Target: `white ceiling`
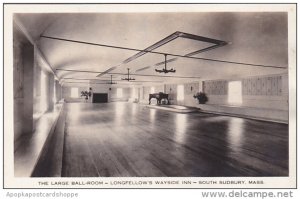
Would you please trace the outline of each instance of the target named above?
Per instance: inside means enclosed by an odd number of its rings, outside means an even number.
[[[128,68],[134,73],[140,74],[165,75],[154,72],[155,68],[159,69],[164,66],[153,67],[156,63],[164,61],[164,56],[148,53],[125,65],[119,65],[125,60],[138,52],[124,50],[41,38],[40,35],[94,43],[139,49],[144,49],[177,31],[183,32],[230,42],[231,44],[196,55],[195,57],[207,58],[239,62],[287,67],[288,63],[287,13],[211,13],[118,13],[56,14],[20,14],[16,15],[27,31],[36,42],[47,60],[59,78],[74,78],[109,79],[111,75],[107,74],[97,78],[98,73],[85,73],[66,71],[59,71],[55,69],[94,71],[104,71],[114,66],[119,66],[111,72],[117,73],[126,73]],[[168,68],[176,68],[176,74],[165,74],[171,76],[194,76],[203,79],[209,79],[232,78],[246,76],[282,73],[287,69],[281,69],[232,64],[184,58],[181,58],[174,62],[168,63]],[[207,47],[207,43],[182,38],[178,38],[154,51],[179,54],[181,55]],[[135,76],[136,80],[159,81],[168,82],[180,80],[171,78]],[[119,80],[125,76],[113,75],[114,80]],[[152,66],[147,69],[139,72],[134,71],[147,66]]]

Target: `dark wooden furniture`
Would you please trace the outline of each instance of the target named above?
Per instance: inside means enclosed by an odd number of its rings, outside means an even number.
[[[169,104],[168,94],[162,93],[164,92],[161,92],[157,93],[149,94],[149,104],[151,103],[151,99],[153,98],[157,99],[157,104],[161,104],[161,100],[164,99],[166,99],[168,104]]]

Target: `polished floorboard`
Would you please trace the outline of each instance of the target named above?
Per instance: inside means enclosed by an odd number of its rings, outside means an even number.
[[[184,114],[155,109],[150,109],[145,106],[132,103],[119,102],[101,104],[79,103],[66,104],[66,117],[62,173],[62,177],[95,177],[99,176],[112,177],[162,177],[166,176],[185,177],[250,176],[288,176],[288,125],[233,117],[202,113],[192,113]]]

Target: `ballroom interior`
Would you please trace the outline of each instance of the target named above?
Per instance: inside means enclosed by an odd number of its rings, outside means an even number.
[[[13,113],[14,173],[15,177],[242,177],[289,176],[289,94],[288,15],[284,12],[210,12],[98,13],[14,13],[13,18]]]

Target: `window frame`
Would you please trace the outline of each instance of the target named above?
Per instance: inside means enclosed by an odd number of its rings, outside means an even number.
[[[233,81],[228,81],[228,96],[227,101],[229,105],[241,106],[243,103],[242,86],[242,81],[240,80],[231,80]],[[234,95],[236,96],[231,96]]]

